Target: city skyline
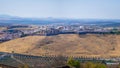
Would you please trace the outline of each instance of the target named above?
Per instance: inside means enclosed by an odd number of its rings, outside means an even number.
[[[0,14],[5,14],[14,16],[27,17],[45,18],[47,17],[60,18],[87,18],[104,19],[120,19],[120,13],[119,15],[120,9],[119,0],[113,0],[115,1],[111,0],[0,0]]]

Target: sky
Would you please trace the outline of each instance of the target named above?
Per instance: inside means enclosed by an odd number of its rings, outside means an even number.
[[[104,19],[120,19],[120,0],[0,0],[0,14],[5,14],[14,16],[27,17],[45,18],[47,17],[60,18],[87,18]]]

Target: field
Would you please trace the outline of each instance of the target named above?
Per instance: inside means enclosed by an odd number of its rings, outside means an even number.
[[[43,55],[58,55],[75,56],[86,56],[90,57],[95,56],[100,56],[104,57],[113,56],[120,56],[120,35],[109,35],[105,34],[107,35],[91,34],[84,35],[70,34],[60,34],[62,35],[50,36],[29,36],[25,37],[12,40],[2,43],[0,43],[0,51],[5,52],[10,52],[14,51],[16,53],[26,54],[33,55],[38,55],[36,56]]]

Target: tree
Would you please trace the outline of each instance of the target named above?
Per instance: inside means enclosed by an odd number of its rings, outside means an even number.
[[[105,68],[107,67],[103,64],[97,63],[99,64],[96,64],[95,68]]]
[[[101,63],[95,63],[91,62],[87,62],[83,64],[82,67],[83,68],[106,68],[106,65]]]
[[[120,64],[119,64],[117,68],[120,68]]]
[[[91,62],[87,62],[86,61],[85,66],[84,68],[95,68],[95,64]]]
[[[28,64],[24,64],[24,68],[29,68]]]
[[[19,65],[18,68],[28,68],[30,67],[26,64],[22,65]]]
[[[67,62],[67,64],[71,67],[80,68],[80,62],[75,60],[72,59],[74,58],[69,58]]]

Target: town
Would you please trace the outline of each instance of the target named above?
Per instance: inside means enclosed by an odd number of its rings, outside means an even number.
[[[48,36],[62,34],[88,34],[86,33],[95,34],[102,34],[109,33],[113,31],[118,31],[118,32],[120,31],[120,27],[104,27],[96,25],[11,25],[7,26],[9,25],[5,26],[6,25],[2,26],[1,24],[0,29],[0,42],[8,41],[9,40],[18,38],[28,36],[32,36],[36,35],[43,36]]]

